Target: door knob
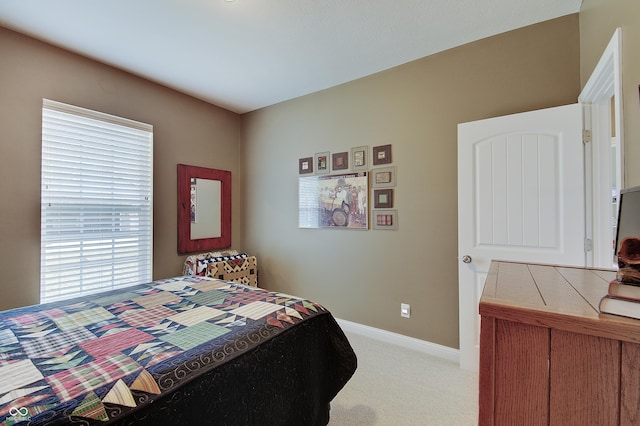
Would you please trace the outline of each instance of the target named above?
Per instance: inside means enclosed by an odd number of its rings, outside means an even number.
[[[472,260],[471,256],[467,255],[464,255],[462,258],[463,263],[467,263],[467,264],[472,262]]]

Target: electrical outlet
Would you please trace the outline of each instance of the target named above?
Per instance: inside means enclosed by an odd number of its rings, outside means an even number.
[[[401,316],[406,318],[410,318],[411,311],[410,306],[409,304],[401,303]]]

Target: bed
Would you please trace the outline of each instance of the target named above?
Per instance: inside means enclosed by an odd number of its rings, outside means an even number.
[[[56,425],[61,424],[106,425],[201,425],[326,425],[329,419],[330,402],[355,372],[357,361],[351,346],[330,312],[316,302],[205,276],[182,276],[83,298],[4,311],[0,313],[0,424]]]

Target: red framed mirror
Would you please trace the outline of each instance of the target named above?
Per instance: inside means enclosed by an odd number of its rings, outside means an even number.
[[[227,248],[231,246],[231,172],[201,167],[178,164],[178,253],[183,254],[214,249]]]

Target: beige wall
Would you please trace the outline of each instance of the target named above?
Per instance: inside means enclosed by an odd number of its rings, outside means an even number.
[[[616,28],[622,27],[622,71],[623,85],[622,89],[623,105],[625,164],[625,175],[627,187],[640,185],[640,169],[637,165],[640,160],[640,101],[639,96],[640,74],[640,1],[634,0],[583,0],[580,13],[581,63],[581,76],[582,86],[586,83],[613,34]]]
[[[154,125],[154,279],[180,274],[184,257],[177,254],[177,185],[176,164],[181,163],[231,170],[233,175],[233,244],[242,237],[239,213],[242,209],[239,192],[241,183],[239,146],[240,120],[238,115],[110,67],[40,42],[0,27],[0,222],[0,309],[37,303],[39,299],[41,110],[43,97],[148,123]]]
[[[0,126],[3,130],[0,137],[0,309],[38,302],[39,278],[40,116],[43,97],[154,124],[154,279],[177,274],[185,257],[176,254],[176,163],[185,163],[233,171],[233,245],[259,255],[260,283],[265,287],[312,298],[324,304],[338,317],[453,347],[458,347],[456,192],[456,124],[461,122],[575,102],[579,91],[579,34],[577,14],[466,45],[366,78],[252,113],[243,117],[90,60],[0,28]],[[395,195],[400,223],[400,231],[301,230],[297,228],[297,159],[324,150],[336,152],[362,145],[393,143],[394,164],[398,169],[398,184]],[[412,303],[412,319],[400,319],[399,303]]]
[[[251,113],[243,116],[243,203],[249,207],[243,214],[245,248],[258,256],[261,286],[314,299],[323,304],[337,317],[455,348],[458,344],[457,221],[457,123],[576,102],[580,89],[578,15],[572,15],[476,42],[429,57],[365,78]],[[398,172],[395,200],[400,226],[398,231],[307,230],[297,228],[298,159],[322,151],[341,152],[360,145],[374,145],[393,144],[393,160]],[[400,302],[411,303],[411,319],[400,318]]]

